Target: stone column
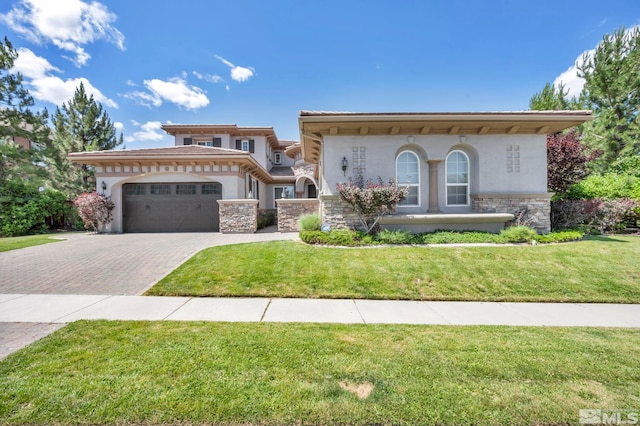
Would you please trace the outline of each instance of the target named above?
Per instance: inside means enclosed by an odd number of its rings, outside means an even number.
[[[443,160],[428,160],[427,162],[429,166],[429,204],[428,213],[440,213],[438,195],[438,166]]]

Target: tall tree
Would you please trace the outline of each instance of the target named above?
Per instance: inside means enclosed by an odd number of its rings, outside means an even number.
[[[529,107],[532,110],[569,110],[580,109],[582,101],[575,97],[567,100],[568,92],[562,83],[558,87],[551,83],[546,83],[544,87],[540,92],[536,93],[530,98]]]
[[[18,55],[9,40],[5,37],[4,42],[0,41],[0,194],[9,180],[20,179],[22,185],[40,177],[42,170],[34,165],[39,159],[37,149],[23,149],[16,146],[13,142],[16,138],[22,138],[30,142],[35,147],[43,147],[49,136],[49,129],[47,125],[48,115],[47,111],[35,112],[30,109],[35,103],[23,84],[22,74],[10,72]]]
[[[585,79],[583,94],[590,108],[594,111],[595,119],[584,126],[584,139],[590,146],[603,150],[603,156],[595,162],[597,171],[604,172],[625,158],[640,155],[640,26],[628,30],[621,28],[610,34],[606,34],[593,52],[584,55],[582,65],[578,67],[579,76]]]
[[[101,104],[94,99],[93,95],[88,95],[85,90],[84,85],[81,83],[70,100],[57,109],[53,117],[54,135],[47,150],[47,155],[52,174],[54,186],[63,191],[73,198],[83,192],[90,192],[95,190],[95,171],[89,165],[79,165],[71,162],[67,159],[67,155],[72,152],[81,152],[103,150],[110,150],[122,144],[123,140],[122,133],[117,137],[115,128]]]

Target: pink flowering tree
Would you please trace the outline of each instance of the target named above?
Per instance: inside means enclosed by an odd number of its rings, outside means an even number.
[[[348,183],[339,183],[335,186],[341,199],[351,206],[358,217],[364,229],[368,234],[372,234],[376,230],[380,220],[383,216],[392,212],[400,202],[407,198],[409,187],[399,187],[396,182],[391,179],[386,184],[379,176],[376,183],[370,178],[365,181],[363,176],[360,174],[353,178],[349,178]]]
[[[104,225],[110,222],[112,218],[112,212],[115,207],[114,203],[107,196],[95,192],[89,193],[86,192],[79,195],[74,201],[74,203],[83,222],[86,229],[92,229],[96,232],[100,233]]]

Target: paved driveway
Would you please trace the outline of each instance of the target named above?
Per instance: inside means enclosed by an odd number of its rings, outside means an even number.
[[[71,234],[69,240],[0,253],[0,293],[31,294],[89,294],[112,295],[138,295],[195,253],[205,248],[212,246],[247,242],[297,238],[297,233],[274,233],[250,234],[190,233],[155,234]]]

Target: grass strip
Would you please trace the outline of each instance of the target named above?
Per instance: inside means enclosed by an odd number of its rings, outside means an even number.
[[[45,244],[61,241],[59,240],[50,238],[53,234],[45,234],[41,235],[35,235],[15,237],[8,237],[0,238],[0,252],[3,252],[23,248]]]
[[[289,241],[268,242],[215,247],[203,250],[171,273],[148,291],[148,295],[345,298],[429,300],[594,302],[640,303],[640,239],[636,236],[596,237],[576,243],[528,246],[462,247],[437,247],[399,246],[368,248],[339,248],[312,246]]]

